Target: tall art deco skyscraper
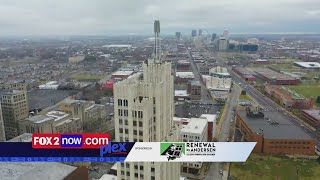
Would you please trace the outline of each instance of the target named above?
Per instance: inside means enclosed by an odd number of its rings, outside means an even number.
[[[134,142],[150,142],[173,141],[179,141],[179,134],[178,129],[174,128],[172,123],[174,111],[173,78],[171,74],[171,63],[161,62],[161,48],[159,36],[160,30],[160,22],[155,20],[154,25],[155,42],[153,58],[143,63],[143,73],[138,73],[120,82],[116,83],[114,87],[115,110],[115,133],[117,142],[125,141]],[[160,180],[164,179],[171,180],[178,180],[180,176],[180,163],[163,163],[141,162],[136,163],[118,163],[117,175],[119,179],[133,180],[134,179]]]

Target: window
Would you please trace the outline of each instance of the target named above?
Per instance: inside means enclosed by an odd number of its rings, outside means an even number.
[[[137,126],[137,121],[133,121],[133,126]]]
[[[139,135],[142,136],[143,136],[143,131],[139,131]]]
[[[121,119],[119,119],[119,123],[122,124],[123,122],[123,120]]]
[[[124,175],[124,171],[121,171],[121,175]]]
[[[153,176],[151,176],[151,180],[155,180],[155,177]]]
[[[135,175],[136,179],[138,177],[138,173],[135,173],[134,177]]]
[[[125,134],[128,134],[128,129],[125,129]]]
[[[128,125],[128,120],[125,120],[125,125]]]
[[[137,130],[134,130],[133,133],[135,135],[137,135]]]
[[[143,123],[139,121],[139,127],[142,127],[143,125]]]
[[[120,99],[118,99],[118,106],[122,106],[122,100]]]
[[[134,169],[138,170],[136,169],[138,169],[138,165],[134,165]]]
[[[125,173],[127,174],[125,175],[130,176],[130,172],[129,171]]]
[[[121,163],[121,167],[124,167],[124,163]]]
[[[151,172],[155,172],[155,168],[152,167],[151,170]]]
[[[120,133],[123,133],[123,129],[121,127],[119,130]]]
[[[130,164],[127,163],[126,166],[126,168],[130,168]]]
[[[153,104],[157,103],[156,102],[156,98],[154,96],[153,98]]]
[[[143,166],[140,166],[140,170],[143,170],[144,169]]]

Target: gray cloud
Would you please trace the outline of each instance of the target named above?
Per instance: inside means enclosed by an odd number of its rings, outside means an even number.
[[[224,28],[229,28],[231,32],[276,32],[278,31],[295,32],[295,26],[303,26],[308,27],[302,31],[309,32],[320,32],[320,0],[0,0],[0,35],[35,35],[56,34],[60,35],[77,34],[97,34],[120,33],[151,33],[153,20],[160,19],[163,32],[186,31],[195,28],[205,28],[212,31],[218,31]]]

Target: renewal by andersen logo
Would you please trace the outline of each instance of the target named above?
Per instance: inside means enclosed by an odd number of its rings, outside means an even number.
[[[185,155],[185,151],[186,151],[185,147],[185,143],[171,143],[167,142],[165,143],[160,143],[160,154],[163,156],[167,156],[168,161],[172,160],[176,160],[174,159],[179,158],[183,155]]]

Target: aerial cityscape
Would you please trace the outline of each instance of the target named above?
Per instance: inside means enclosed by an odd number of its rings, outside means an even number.
[[[148,2],[142,1],[122,3],[98,0],[73,2],[38,2],[33,0],[28,3],[14,0],[18,4],[8,1],[0,2],[0,46],[0,143],[32,142],[32,134],[110,134],[110,142],[257,142],[246,162],[170,162],[168,156],[168,162],[29,162],[6,162],[0,159],[0,180],[56,179],[79,180],[134,180],[138,179],[157,180],[248,180],[254,179],[273,180],[320,179],[320,25],[316,24],[320,19],[319,3],[314,0],[300,1],[263,1],[259,3],[249,0],[224,2],[220,1],[192,1],[188,2],[177,0]],[[237,10],[248,6],[248,13]],[[281,5],[283,16],[278,12]],[[51,9],[60,8],[56,13]],[[170,151],[170,146],[163,154]],[[256,8],[262,8],[260,13]]]

